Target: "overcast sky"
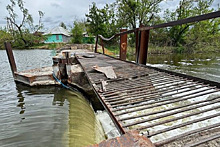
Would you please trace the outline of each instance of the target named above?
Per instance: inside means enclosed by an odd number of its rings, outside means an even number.
[[[88,13],[89,7],[92,3],[92,1],[96,3],[98,7],[102,7],[107,3],[111,3],[115,1],[116,0],[24,0],[25,2],[25,7],[28,8],[29,12],[33,17],[36,23],[38,20],[38,10],[44,11],[45,15],[43,21],[45,28],[48,29],[57,26],[62,22],[63,22],[67,25],[72,25],[72,23],[77,17],[77,19],[81,19],[85,18],[85,14]],[[6,7],[10,2],[10,0],[0,0],[0,26],[5,26],[6,22],[4,18],[8,15],[6,8]],[[179,2],[179,0],[169,0],[165,1],[160,4],[163,9],[170,8],[168,9],[174,10],[177,6]],[[215,0],[215,1],[212,6],[217,6],[217,4],[219,0]],[[19,14],[18,10],[15,11]]]

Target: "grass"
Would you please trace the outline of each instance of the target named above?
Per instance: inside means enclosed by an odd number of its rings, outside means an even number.
[[[44,44],[46,43],[40,43],[40,44],[30,47],[30,49],[51,49],[51,50],[60,48],[66,45],[66,43],[50,43]]]
[[[218,52],[220,51],[220,47],[211,45],[204,45],[202,46],[200,45],[195,48],[191,49],[192,48],[180,47],[164,46],[165,47],[155,46],[150,44],[148,48],[148,54],[164,54],[181,53],[205,53]],[[106,45],[106,49],[114,55],[112,56],[119,56],[120,52],[119,46],[114,45],[110,46],[111,45],[107,46]],[[127,49],[127,56],[135,56],[136,49],[135,48],[135,47],[128,46]]]

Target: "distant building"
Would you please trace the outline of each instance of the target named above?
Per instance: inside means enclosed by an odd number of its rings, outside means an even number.
[[[94,44],[95,42],[95,36],[88,36],[90,35],[86,32],[84,32],[83,35],[83,43],[86,44]]]
[[[66,43],[70,42],[71,38],[71,36],[69,32],[65,29],[64,28],[59,26],[60,27],[56,27],[43,34],[43,35],[47,36],[47,39],[43,42],[46,43]]]

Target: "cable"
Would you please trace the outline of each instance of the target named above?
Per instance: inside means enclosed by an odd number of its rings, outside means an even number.
[[[53,71],[53,76],[55,80],[61,84],[64,88],[72,90],[72,89],[64,84],[56,77],[54,72]]]

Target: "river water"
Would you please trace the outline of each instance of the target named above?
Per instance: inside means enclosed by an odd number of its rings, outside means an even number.
[[[10,68],[5,51],[0,51],[0,125],[0,147],[13,147],[11,146],[27,147],[31,146],[34,147],[45,146],[50,147],[71,146],[78,147],[98,143],[105,139],[103,130],[90,104],[80,93],[67,90],[57,87],[32,88],[19,84],[15,84]],[[54,54],[54,51],[44,50],[15,50],[14,54],[17,65],[18,71],[21,71],[34,68],[53,65],[51,59]]]
[[[204,53],[202,54],[176,54],[156,55],[149,55],[148,58],[148,63],[152,66],[153,66],[174,71],[181,73],[183,73],[194,76],[218,82],[220,82],[220,53]]]

